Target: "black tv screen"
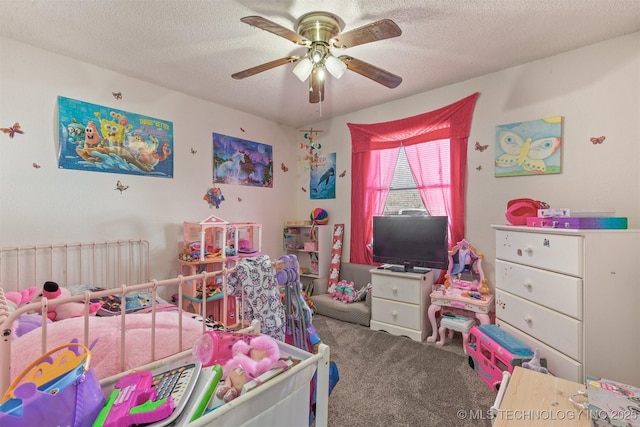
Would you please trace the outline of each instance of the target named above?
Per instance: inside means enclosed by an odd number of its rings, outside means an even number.
[[[403,266],[405,271],[412,271],[414,267],[441,269],[447,269],[448,261],[448,216],[420,216],[392,215],[390,216],[373,216],[373,260],[379,263]]]

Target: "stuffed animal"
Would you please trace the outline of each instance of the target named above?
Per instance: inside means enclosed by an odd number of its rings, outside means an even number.
[[[55,320],[56,321],[74,317],[81,317],[84,313],[84,304],[77,302],[71,302],[53,306],[47,306],[47,317],[51,320]],[[45,297],[50,300],[72,296],[70,292],[67,288],[60,287],[57,283],[50,281],[46,281],[43,286],[42,291],[34,295],[32,302],[38,301]],[[90,314],[95,314],[101,306],[101,303],[98,302],[90,304],[89,311]]]
[[[23,314],[18,317],[14,329],[15,333],[15,337],[20,337],[33,330],[42,327],[42,316],[36,313],[31,314]],[[51,323],[51,320],[47,318],[47,323]]]
[[[39,328],[42,324],[42,319],[40,315],[34,312],[33,313],[29,312],[19,316],[14,323],[11,338],[14,339],[23,335],[35,329]],[[5,293],[6,298],[11,312],[18,308],[31,303],[39,293],[38,287],[31,287],[21,291],[10,291]]]
[[[535,349],[533,358],[527,362],[522,362],[522,367],[528,369],[545,374],[550,374],[546,367],[542,366],[541,363],[539,354],[538,349]]]
[[[269,336],[265,335],[259,335],[248,341],[240,340],[233,344],[232,349],[233,357],[224,364],[223,368],[224,384],[216,391],[216,396],[225,402],[229,402],[239,396],[243,386],[248,382],[268,371],[276,367],[280,366],[280,352],[277,342]]]
[[[348,282],[345,280],[341,280],[336,286],[336,287],[332,294],[332,299],[348,303],[353,302],[355,298],[357,293],[354,287],[354,282]]]
[[[38,288],[34,286],[24,290],[18,291],[10,291],[5,293],[6,299],[15,303],[16,306],[19,307],[25,304],[31,303],[39,291]]]
[[[341,301],[344,303],[349,303],[353,302],[357,294],[356,290],[354,288],[354,282],[350,282],[345,285],[345,286],[343,290],[343,295]]]

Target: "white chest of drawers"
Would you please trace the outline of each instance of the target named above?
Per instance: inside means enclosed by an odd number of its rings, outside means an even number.
[[[416,341],[423,341],[431,332],[427,311],[429,303],[429,296],[431,292],[434,280],[432,271],[421,274],[389,271],[380,269],[371,269],[372,303],[370,328],[374,330],[383,330],[391,334],[406,336]]]
[[[548,367],[553,374],[583,384],[586,376],[603,377],[640,387],[640,257],[640,230],[567,230],[506,226],[493,226],[496,233],[496,323],[520,340],[539,350],[542,356],[547,358]]]

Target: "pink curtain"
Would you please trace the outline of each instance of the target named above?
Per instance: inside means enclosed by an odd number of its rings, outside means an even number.
[[[448,215],[450,220],[450,244],[462,240],[465,234],[464,214],[467,161],[467,146],[473,112],[479,92],[435,111],[394,121],[372,124],[348,124],[352,140],[352,187],[350,263],[373,264],[372,250],[370,246],[372,239],[372,217],[382,213],[395,167],[395,161],[388,162],[397,158],[399,147],[404,146],[412,173],[418,186],[423,202],[432,215]],[[449,156],[450,170],[442,169],[440,160]],[[390,170],[380,171],[381,162],[390,166]]]

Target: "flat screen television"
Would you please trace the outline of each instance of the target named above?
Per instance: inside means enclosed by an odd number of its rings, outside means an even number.
[[[448,216],[428,216],[390,215],[390,216],[373,216],[373,260],[379,263],[390,264],[389,269],[396,271],[414,271],[414,268],[433,269],[447,269],[448,261]],[[395,269],[394,266],[401,266]]]

